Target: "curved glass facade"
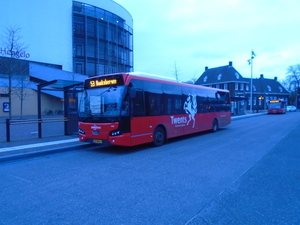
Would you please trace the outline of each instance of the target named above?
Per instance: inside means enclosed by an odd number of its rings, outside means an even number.
[[[127,25],[124,19],[104,9],[80,2],[74,1],[73,4],[73,72],[83,74],[90,76],[112,73],[123,72],[130,72],[133,68],[133,45],[132,28]]]

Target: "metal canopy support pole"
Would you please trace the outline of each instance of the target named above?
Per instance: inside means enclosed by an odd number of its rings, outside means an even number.
[[[47,82],[40,84],[37,85],[38,87],[37,106],[38,104],[38,138],[42,138],[42,120],[41,103],[41,91],[43,87],[53,84],[57,82],[57,80],[52,80],[54,81]]]
[[[42,136],[42,132],[41,117],[41,87],[42,89],[41,85],[38,85],[38,104],[37,102],[38,108],[38,138],[41,138]]]
[[[68,111],[69,107],[68,100],[69,102],[68,96],[68,92],[69,88],[64,88],[64,119],[65,117],[64,126],[64,135],[68,135]]]
[[[10,142],[10,119],[6,119],[6,141],[9,142]]]

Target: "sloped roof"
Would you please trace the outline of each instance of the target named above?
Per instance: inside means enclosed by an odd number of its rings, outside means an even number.
[[[287,95],[291,94],[276,80],[278,79],[271,79],[263,78],[261,75],[261,77],[256,79],[252,79],[253,91],[258,94],[261,93],[261,94],[280,95]],[[249,88],[250,87],[251,79],[249,78],[245,78],[249,84]],[[250,92],[250,88],[249,91],[245,91],[248,92]]]
[[[63,92],[62,91],[58,91],[52,90],[54,91],[48,90],[41,90],[41,92],[46,94],[51,95],[58,98],[64,98]],[[7,93],[8,83],[8,79],[0,78],[0,94],[3,93],[1,94]],[[37,86],[34,82],[27,80],[26,79],[23,87],[25,88],[29,88],[34,90],[37,91]],[[20,79],[12,79],[12,87],[16,87],[20,85]]]
[[[31,63],[29,64],[29,68],[30,76],[33,77],[37,78],[40,80],[47,81],[58,80],[62,80],[77,81],[84,82],[84,81],[88,76],[71,72],[66,71],[41,65],[35,63]]]
[[[232,62],[229,62],[229,65],[213,68],[209,69],[206,67],[204,72],[195,83],[197,85],[207,85],[225,83],[232,83],[230,82],[239,83],[247,83],[247,82],[236,69],[232,66]]]

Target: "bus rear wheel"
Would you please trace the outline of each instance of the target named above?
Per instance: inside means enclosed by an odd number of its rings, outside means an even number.
[[[219,128],[217,119],[214,119],[212,123],[212,132],[217,132]]]
[[[153,145],[157,147],[163,145],[166,139],[166,137],[164,129],[160,126],[158,126],[155,130],[153,136]]]

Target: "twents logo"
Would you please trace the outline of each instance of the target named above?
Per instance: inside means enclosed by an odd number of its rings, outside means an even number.
[[[197,106],[196,95],[191,95],[189,94],[186,101],[185,102],[183,108],[188,116],[188,118],[185,116],[180,117],[170,116],[171,122],[171,124],[175,125],[175,127],[179,127],[189,125],[189,124],[193,119],[193,123],[192,127],[194,128],[195,124],[195,116],[197,112]]]
[[[197,104],[196,95],[193,95],[189,94],[186,101],[185,101],[183,109],[185,110],[186,114],[187,114],[189,115],[189,119],[187,123],[187,126],[192,119],[193,121],[193,129],[195,125],[195,116],[197,112]]]

